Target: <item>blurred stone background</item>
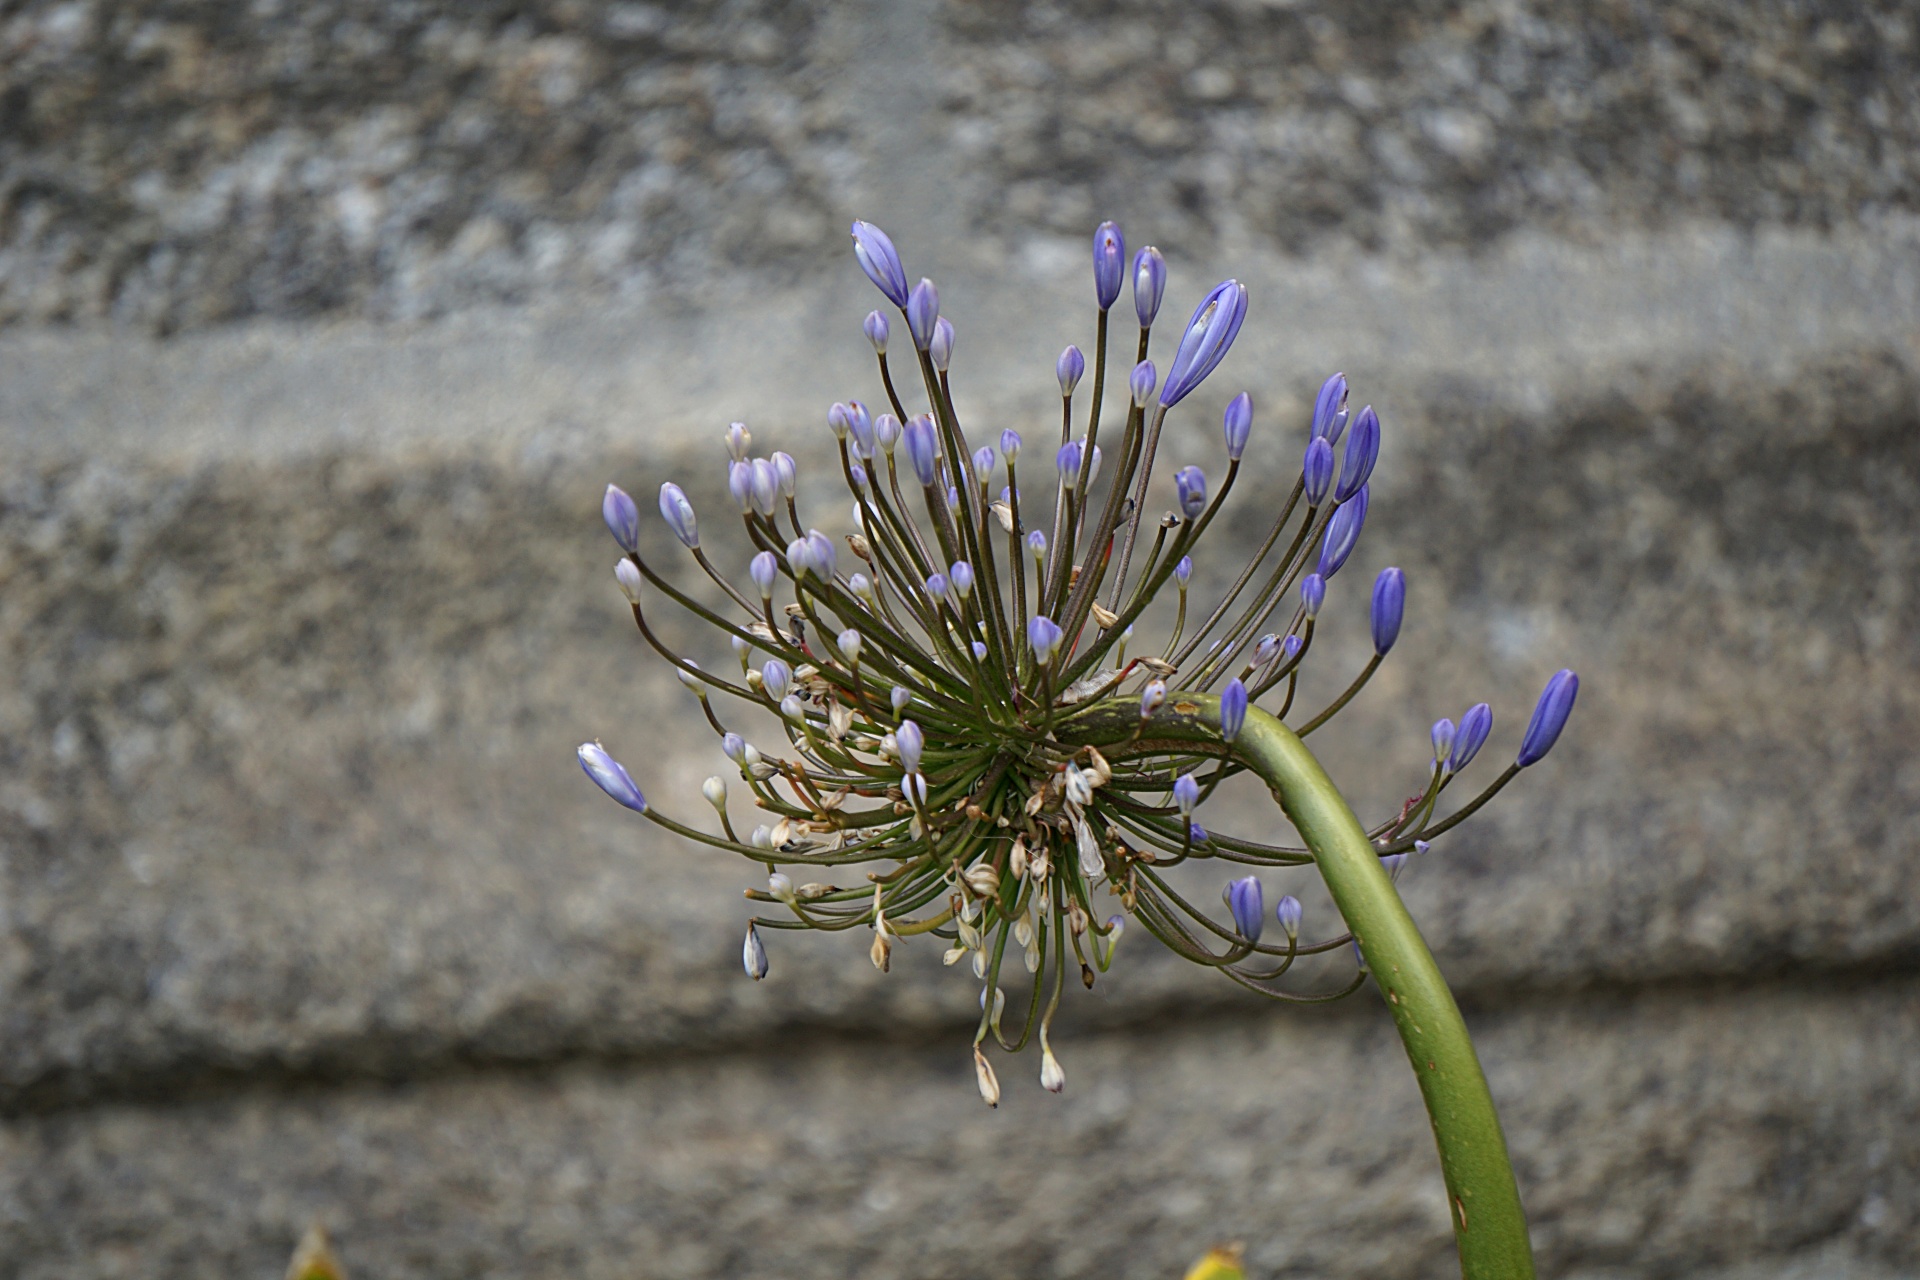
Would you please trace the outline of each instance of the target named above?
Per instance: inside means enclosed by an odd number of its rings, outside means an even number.
[[[1504,752],[1555,667],[1583,673],[1577,720],[1554,755],[1402,882],[1470,1014],[1510,1135],[1545,1275],[1767,1279],[1920,1275],[1920,181],[1920,9],[1913,4],[1206,1],[593,4],[423,0],[17,3],[0,15],[0,1278],[275,1276],[307,1221],[325,1221],[354,1277],[1171,1276],[1214,1241],[1244,1239],[1255,1276],[1444,1277],[1454,1264],[1432,1146],[1391,1027],[1371,995],[1302,1015],[1272,1009],[1138,946],[1070,1014],[1060,1100],[1008,1063],[1001,1111],[979,1106],[964,1053],[973,988],[919,945],[883,980],[855,941],[777,939],[767,983],[738,974],[745,866],[656,838],[582,781],[571,748],[601,736],[661,803],[697,814],[697,782],[722,763],[689,699],[642,654],[611,582],[599,489],[678,478],[720,525],[723,426],[737,417],[820,472],[829,400],[874,393],[858,321],[875,298],[846,251],[851,216],[887,225],[959,326],[956,384],[971,420],[1048,423],[1053,353],[1090,330],[1087,243],[1103,216],[1169,253],[1176,313],[1225,273],[1249,281],[1253,312],[1233,356],[1171,428],[1175,461],[1216,462],[1218,407],[1244,386],[1258,406],[1244,527],[1296,463],[1312,388],[1340,367],[1388,426],[1372,522],[1334,601],[1322,696],[1363,656],[1363,582],[1388,562],[1409,570],[1410,624],[1384,676],[1325,738],[1329,767],[1374,812],[1416,785],[1428,721],[1490,698]]]

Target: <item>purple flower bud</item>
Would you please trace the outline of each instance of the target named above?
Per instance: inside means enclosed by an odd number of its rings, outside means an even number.
[[[954,327],[943,315],[936,319],[931,340],[928,346],[929,357],[937,371],[946,372],[950,365],[954,340]]]
[[[1348,437],[1338,485],[1335,494],[1336,500],[1345,502],[1368,481],[1377,459],[1381,438],[1380,422],[1370,404],[1362,409],[1353,424],[1352,433]]]
[[[974,452],[972,462],[977,483],[984,485],[992,474],[997,458],[994,449],[990,446],[983,446]]]
[[[778,571],[776,557],[771,551],[763,551],[756,554],[750,562],[749,574],[764,601],[771,598]]]
[[[659,497],[659,506],[663,518],[677,538],[690,549],[698,549],[699,541],[696,516],[692,506],[679,486],[670,481],[661,486]]]
[[[883,413],[873,420],[873,438],[880,448],[890,457],[902,437],[903,429],[899,420],[890,413]],[[868,456],[872,456],[870,447]]]
[[[864,221],[854,221],[851,228],[856,258],[868,278],[897,306],[906,306],[909,297],[905,272],[899,256],[890,238],[879,227]]]
[[[1209,839],[1208,833],[1204,826],[1198,822],[1189,822],[1188,831],[1189,841],[1195,845],[1205,845]]]
[[[938,441],[933,422],[929,415],[922,414],[917,416],[905,427],[904,440],[909,460],[917,479],[922,486],[934,485],[937,475]]]
[[[1223,420],[1223,430],[1227,454],[1231,461],[1240,461],[1250,438],[1252,408],[1250,396],[1243,391],[1228,404]]]
[[[817,577],[824,582],[832,580],[836,572],[837,551],[833,540],[817,529],[809,529],[806,540],[810,549],[811,566]]]
[[[1397,566],[1383,569],[1377,576],[1373,590],[1371,610],[1371,630],[1376,655],[1385,656],[1395,644],[1402,625],[1405,599],[1405,575]]]
[[[914,287],[906,302],[905,308],[911,334],[916,348],[922,351],[929,351],[934,335],[935,324],[939,313],[939,301],[936,288],[930,279],[923,278]]]
[[[787,549],[787,556],[789,567],[793,576],[797,580],[813,572],[812,549],[807,539],[803,537],[790,542]]]
[[[638,813],[645,813],[648,807],[645,798],[622,765],[596,743],[585,743],[578,748],[577,755],[584,771],[605,793],[622,805]]]
[[[849,666],[857,667],[863,647],[863,638],[858,630],[851,628],[841,631],[836,640],[836,645]]]
[[[1062,629],[1054,622],[1043,615],[1037,615],[1028,620],[1027,631],[1029,644],[1034,654],[1036,663],[1043,666],[1051,662],[1063,638]]]
[[[1070,397],[1085,371],[1085,358],[1076,346],[1069,345],[1062,352],[1056,362],[1056,373],[1063,397]]]
[[[1165,702],[1168,692],[1164,679],[1155,677],[1148,680],[1143,687],[1140,700],[1140,717],[1143,721],[1149,719]]]
[[[949,571],[949,579],[954,590],[962,600],[969,598],[973,589],[975,578],[969,563],[961,561],[951,564]]]
[[[1102,312],[1109,309],[1117,298],[1121,288],[1126,261],[1123,235],[1116,223],[1109,221],[1101,224],[1094,233],[1093,264],[1097,303]]]
[[[1129,388],[1132,401],[1135,406],[1144,408],[1153,395],[1157,380],[1157,371],[1151,360],[1145,360],[1135,365],[1129,376]]]
[[[1226,898],[1230,913],[1241,936],[1251,942],[1258,940],[1262,932],[1265,916],[1262,886],[1257,877],[1249,876],[1232,881],[1227,888]]]
[[[1215,287],[1197,307],[1184,332],[1161,394],[1161,404],[1171,408],[1198,386],[1222,361],[1240,329],[1246,315],[1247,295],[1245,287],[1236,280],[1228,280]]]
[[[976,640],[972,643],[971,648],[976,660],[984,661],[988,654],[988,647],[984,642]]]
[[[1431,851],[1432,846],[1428,841],[1416,839],[1413,847],[1416,854],[1424,855]]]
[[[1048,544],[1046,535],[1042,530],[1036,529],[1029,532],[1026,539],[1026,543],[1029,553],[1036,562],[1044,563],[1046,557]]]
[[[745,461],[750,451],[751,435],[744,423],[734,422],[729,427],[725,436],[726,444],[731,460],[737,462]]]
[[[1271,633],[1262,637],[1256,644],[1251,663],[1256,669],[1267,666],[1281,654],[1281,638],[1276,634]]]
[[[1486,741],[1492,728],[1493,718],[1489,704],[1483,702],[1475,705],[1463,714],[1458,724],[1453,748],[1446,766],[1448,772],[1458,772],[1468,765]]]
[[[1143,247],[1135,256],[1132,267],[1134,299],[1138,321],[1144,329],[1152,326],[1164,294],[1167,275],[1165,261],[1159,250],[1151,246]]]
[[[1310,438],[1327,438],[1330,444],[1337,442],[1338,433],[1335,429],[1335,418],[1345,418],[1348,386],[1345,373],[1336,373],[1326,380],[1317,395],[1310,431]]]
[[[771,516],[777,509],[779,494],[779,476],[770,460],[762,458],[751,460],[751,490],[753,505],[762,515]]]
[[[1357,544],[1366,516],[1369,497],[1369,486],[1362,486],[1348,503],[1339,506],[1329,521],[1323,544],[1318,570],[1322,576],[1330,579],[1346,561]]]
[[[1322,438],[1316,437],[1311,439],[1306,449],[1302,472],[1305,494],[1310,506],[1318,506],[1324,501],[1332,487],[1334,478],[1335,458],[1333,447]]]
[[[1017,459],[1022,443],[1022,438],[1016,430],[1008,429],[1002,432],[999,443],[1001,455],[1005,458],[1010,467],[1014,464]]]
[[[723,754],[730,760],[737,764],[743,763],[746,758],[747,745],[742,737],[738,733],[728,732],[722,735],[722,744]]]
[[[830,406],[827,416],[828,425],[837,440],[843,440],[849,431],[848,407],[845,403],[836,402]]]
[[[756,981],[764,979],[769,971],[767,954],[754,926],[750,923],[748,927],[743,946],[743,965],[747,976]]]
[[[1188,520],[1196,520],[1205,508],[1206,500],[1206,477],[1198,466],[1186,466],[1175,473],[1175,478],[1177,500],[1182,512]]]
[[[1221,732],[1224,739],[1230,742],[1236,739],[1244,724],[1248,709],[1248,692],[1243,682],[1237,676],[1223,688],[1219,699]]]
[[[1188,586],[1193,572],[1193,563],[1190,556],[1183,556],[1174,568],[1174,576],[1180,589],[1184,589]]]
[[[865,467],[858,462],[849,464],[848,472],[857,493],[864,494],[869,490],[870,479]]]
[[[910,690],[904,686],[897,685],[890,692],[889,699],[893,710],[897,714],[903,710],[911,700],[912,695]]]
[[[1173,795],[1177,806],[1182,817],[1189,818],[1198,802],[1200,793],[1198,782],[1191,773],[1180,775],[1173,787]]]
[[[856,457],[865,460],[873,457],[875,442],[875,424],[863,403],[851,400],[846,406],[846,419],[848,431],[853,443],[853,452]]]
[[[1435,763],[1444,763],[1448,758],[1453,748],[1457,732],[1454,722],[1446,717],[1434,722],[1430,732]]]
[[[877,309],[869,313],[863,324],[863,331],[878,355],[885,355],[890,334],[890,325],[886,316]]]
[[[1326,580],[1319,574],[1309,574],[1302,581],[1300,591],[1301,603],[1306,619],[1311,620],[1315,619],[1324,602],[1326,590]]]
[[[1299,654],[1303,646],[1303,639],[1298,635],[1290,634],[1282,640],[1282,654],[1283,660],[1292,660]]]
[[[1300,902],[1291,895],[1283,895],[1276,906],[1275,916],[1290,939],[1297,938],[1303,912]]]
[[[909,773],[920,772],[924,747],[924,737],[921,728],[913,720],[902,720],[894,734],[897,751],[904,770]]]
[[[792,456],[784,452],[776,452],[771,455],[770,462],[774,470],[781,496],[786,499],[792,499],[795,495],[797,483],[797,464]]]
[[[1056,467],[1060,482],[1071,492],[1078,484],[1083,455],[1082,445],[1078,440],[1072,440],[1061,446],[1056,455]]]
[[[951,585],[947,576],[939,572],[935,572],[925,580],[924,587],[928,595],[939,603],[944,603],[948,594]]]
[[[624,490],[610,484],[607,488],[603,498],[603,519],[619,546],[630,554],[636,554],[639,534],[639,518],[636,503]]]
[[[1555,743],[1568,718],[1578,692],[1578,677],[1573,671],[1564,669],[1555,674],[1547,683],[1533,713],[1517,758],[1517,762],[1523,769],[1543,758]]]
[[[767,696],[776,703],[785,698],[791,686],[792,670],[786,662],[778,658],[771,658],[762,667],[762,687]]]

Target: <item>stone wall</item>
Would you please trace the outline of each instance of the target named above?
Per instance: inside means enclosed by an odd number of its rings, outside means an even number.
[[[737,972],[745,866],[658,838],[586,787],[571,747],[598,736],[680,811],[721,760],[689,698],[641,653],[609,578],[598,490],[680,478],[704,512],[723,502],[716,432],[735,417],[821,473],[828,400],[870,392],[845,219],[874,216],[940,285],[960,335],[955,384],[970,420],[1045,421],[1054,350],[1087,337],[1086,236],[1102,215],[1170,251],[1175,311],[1224,272],[1249,281],[1254,310],[1231,360],[1169,429],[1178,461],[1214,459],[1218,405],[1245,386],[1258,405],[1246,493],[1285,481],[1317,380],[1338,366],[1382,413],[1388,439],[1352,581],[1395,562],[1413,582],[1406,633],[1381,679],[1326,737],[1327,764],[1368,812],[1393,806],[1420,772],[1426,723],[1486,697],[1507,751],[1548,672],[1582,671],[1578,719],[1554,755],[1408,876],[1403,890],[1467,1005],[1512,1141],[1545,1275],[1887,1278],[1920,1270],[1920,905],[1920,693],[1920,235],[1911,154],[1920,123],[1911,7],[1213,4],[328,4],[24,5],[0,22],[0,652],[0,1277],[271,1275],[310,1218],[328,1223],[354,1276],[1170,1275],[1215,1240],[1245,1239],[1256,1275],[1446,1276],[1453,1264],[1431,1147],[1387,1020],[1370,995],[1301,1016],[1274,1011],[1138,945],[1070,1012],[1059,1040],[1071,1087],[1056,1101],[1011,1066],[1001,1112],[979,1107],[963,1052],[975,990],[918,944],[883,979],[847,939],[781,939],[763,985]],[[1364,653],[1360,592],[1335,584],[1319,697]]]

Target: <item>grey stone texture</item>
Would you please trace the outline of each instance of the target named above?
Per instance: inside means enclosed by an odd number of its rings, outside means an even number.
[[[1372,996],[1304,1016],[1271,1009],[1136,942],[1064,1018],[1065,1098],[1040,1094],[1031,1057],[1005,1063],[1002,1112],[979,1107],[964,1050],[977,990],[919,942],[879,976],[858,940],[777,938],[765,984],[738,973],[746,865],[659,837],[581,780],[572,747],[602,737],[660,804],[698,821],[698,782],[724,765],[691,701],[632,635],[596,509],[609,478],[642,496],[649,556],[680,564],[645,500],[663,478],[686,484],[722,566],[745,559],[726,523],[717,431],[736,417],[823,481],[826,402],[876,392],[857,320],[876,299],[845,254],[844,218],[878,216],[960,328],[955,386],[969,421],[1049,429],[1052,353],[1087,336],[1085,237],[1101,215],[1170,250],[1175,314],[1221,272],[1248,280],[1255,308],[1232,358],[1169,426],[1168,461],[1218,468],[1218,408],[1244,386],[1259,406],[1234,540],[1295,466],[1312,389],[1337,366],[1388,424],[1368,532],[1333,592],[1306,705],[1331,697],[1365,655],[1364,583],[1391,562],[1412,580],[1408,628],[1377,684],[1314,743],[1365,814],[1417,787],[1430,720],[1491,700],[1490,774],[1555,667],[1582,672],[1577,718],[1553,756],[1411,870],[1402,889],[1467,1004],[1510,1132],[1546,1275],[1743,1279],[1920,1274],[1920,1095],[1916,1095],[1920,736],[1920,266],[1911,7],[1119,5],[169,5],[26,5],[0,20],[0,312],[0,1012],[0,1277],[273,1275],[311,1217],[326,1220],[353,1275],[1173,1275],[1214,1241],[1243,1238],[1256,1276],[1445,1276],[1452,1267],[1433,1153],[1400,1052]],[[1253,794],[1223,796],[1214,826],[1264,830],[1272,809]],[[1328,922],[1310,873],[1268,878]],[[703,662],[728,662],[724,646],[667,623]],[[845,504],[817,496],[808,517],[835,528]],[[1220,554],[1201,562],[1202,595],[1232,569]]]

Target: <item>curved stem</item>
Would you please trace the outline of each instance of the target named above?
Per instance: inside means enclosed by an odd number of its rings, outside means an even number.
[[[1262,778],[1312,853],[1335,903],[1352,932],[1387,1003],[1421,1088],[1439,1151],[1463,1276],[1468,1280],[1532,1280],[1534,1272],[1525,1216],[1494,1104],[1462,1016],[1435,961],[1351,808],[1307,747],[1280,721],[1254,706],[1232,748],[1234,755]],[[1074,723],[1072,737],[1102,745],[1135,739],[1111,753],[1132,754],[1170,741],[1219,742],[1217,698],[1211,695],[1175,693],[1140,734],[1136,706],[1117,706]]]

